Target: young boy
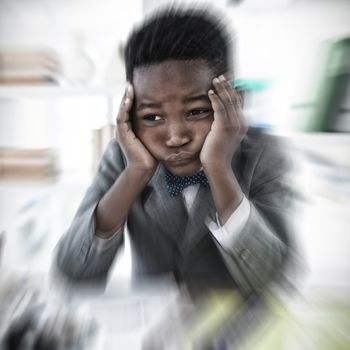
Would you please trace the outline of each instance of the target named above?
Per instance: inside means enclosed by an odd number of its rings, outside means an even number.
[[[290,199],[288,188],[285,184],[286,164],[284,157],[279,155],[277,144],[261,133],[246,128],[242,113],[242,99],[230,83],[231,43],[229,36],[215,18],[200,10],[182,10],[171,8],[155,15],[135,30],[128,39],[125,52],[126,76],[129,83],[117,117],[116,138],[111,141],[105,152],[95,179],[88,190],[68,231],[60,241],[57,256],[57,266],[74,280],[105,281],[114,258],[123,243],[124,228],[127,223],[130,235],[133,263],[133,277],[153,277],[171,273],[179,283],[197,286],[221,286],[237,288],[245,295],[257,292],[277,276],[287,258],[289,241],[286,224]]]

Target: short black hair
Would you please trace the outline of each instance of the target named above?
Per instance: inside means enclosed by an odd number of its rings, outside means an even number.
[[[182,9],[171,6],[156,13],[144,22],[138,27],[134,29],[127,41],[124,53],[126,76],[127,81],[132,82],[134,69],[140,67],[160,63],[164,61],[173,59],[178,60],[189,60],[204,59],[215,75],[229,73],[232,69],[232,38],[225,29],[223,21],[205,9]]]

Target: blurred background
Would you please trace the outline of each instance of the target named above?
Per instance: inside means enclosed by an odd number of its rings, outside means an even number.
[[[121,52],[129,32],[135,24],[156,8],[170,2],[163,0],[129,0],[125,2],[110,0],[0,0],[0,236],[1,265],[16,270],[44,273],[48,271],[55,244],[70,223],[77,207],[94,174],[104,148],[113,134],[114,121],[125,86],[124,70]],[[246,92],[245,115],[251,125],[260,127],[286,140],[295,168],[293,176],[298,195],[297,211],[295,215],[296,234],[302,253],[304,274],[297,287],[304,298],[332,298],[326,300],[345,300],[350,293],[350,86],[350,0],[217,0],[214,5],[224,11],[231,23],[236,42],[235,61],[235,80]],[[114,276],[128,276],[130,269],[130,257],[126,246],[126,252],[114,269]]]

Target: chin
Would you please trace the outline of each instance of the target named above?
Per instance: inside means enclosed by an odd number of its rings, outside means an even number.
[[[179,166],[173,166],[168,164],[164,164],[164,165],[167,169],[169,171],[173,174],[179,176],[191,176],[196,174],[201,168],[201,164],[197,164],[191,164]]]

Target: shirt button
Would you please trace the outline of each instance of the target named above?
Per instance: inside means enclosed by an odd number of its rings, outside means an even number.
[[[250,259],[251,253],[249,249],[242,249],[240,253],[240,257],[243,261],[247,262]]]

